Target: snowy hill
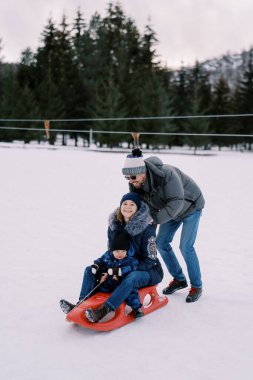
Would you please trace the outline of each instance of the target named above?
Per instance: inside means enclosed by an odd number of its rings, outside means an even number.
[[[238,80],[240,80],[247,67],[250,51],[252,52],[253,48],[249,51],[245,51],[241,53],[231,54],[227,53],[226,55],[205,61],[201,63],[201,66],[207,70],[210,74],[210,78],[212,83],[217,82],[222,75],[226,79],[232,89],[236,84]]]
[[[225,378],[232,380],[251,380],[253,371],[252,355],[253,351],[253,277],[252,200],[253,188],[252,153],[221,153],[211,156],[159,155],[163,161],[179,167],[198,182],[204,193],[206,202],[196,246],[199,256],[203,277],[203,295],[198,302],[189,305],[185,301],[187,288],[170,296],[168,305],[136,322],[109,333],[90,331],[66,322],[58,303],[61,298],[77,301],[84,267],[90,263],[105,250],[108,215],[118,204],[121,197],[127,190],[127,183],[121,174],[121,167],[125,154],[101,153],[72,150],[63,150],[0,148],[0,162],[1,184],[0,188],[1,306],[1,335],[0,356],[1,378],[11,380],[110,380],[116,378],[123,380],[135,379],[144,380],[219,380]],[[165,269],[165,279],[158,287],[159,293],[171,279]],[[177,238],[174,245],[180,258]]]
[[[234,88],[238,80],[242,79],[242,76],[245,71],[247,67],[250,53],[252,54],[253,49],[250,50],[232,54],[228,53],[221,56],[217,57],[201,62],[199,62],[200,66],[204,68],[210,75],[210,80],[212,84],[215,84],[219,79],[222,75],[226,79],[229,84],[231,88]],[[192,67],[186,67],[186,71],[192,69]],[[175,71],[176,75],[178,71]]]

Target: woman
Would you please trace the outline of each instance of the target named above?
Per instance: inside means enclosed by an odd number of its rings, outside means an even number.
[[[135,249],[135,255],[139,262],[137,270],[130,273],[124,278],[120,285],[116,288],[103,305],[98,308],[89,310],[86,316],[91,322],[97,322],[106,316],[110,312],[116,310],[127,298],[134,288],[141,288],[155,285],[162,281],[163,275],[163,271],[160,263],[157,257],[155,228],[152,223],[152,218],[147,204],[142,201],[139,194],[135,193],[127,193],[122,198],[120,202],[120,207],[115,210],[109,217],[108,240],[109,249],[115,233],[123,230],[129,234],[133,245]],[[85,269],[82,287],[80,294],[80,299],[84,298],[93,288],[95,284],[91,266]],[[75,306],[61,299],[61,306],[64,312],[68,312]],[[71,307],[63,308],[63,301]]]
[[[140,288],[155,285],[162,281],[163,275],[163,271],[160,263],[157,257],[155,228],[153,227],[151,215],[148,206],[141,199],[139,194],[135,193],[127,193],[121,198],[120,206],[109,218],[109,226],[108,230],[109,248],[115,232],[121,229],[125,230],[131,237],[131,240],[136,252],[135,254],[139,262],[137,267],[137,271],[131,272],[113,292],[104,304],[100,307],[92,311],[93,318],[88,320],[92,322],[97,322],[103,318],[111,311],[117,309],[120,305],[128,296],[134,288]]]

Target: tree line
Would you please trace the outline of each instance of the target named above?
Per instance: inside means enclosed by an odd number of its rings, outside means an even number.
[[[178,118],[179,116],[247,114],[253,113],[253,49],[249,56],[247,66],[241,78],[232,89],[222,75],[214,84],[211,80],[209,72],[197,62],[191,69],[183,67],[176,72],[163,65],[159,60],[157,35],[151,25],[147,24],[143,33],[139,31],[134,21],[125,15],[121,5],[109,3],[104,18],[96,12],[87,23],[80,9],[76,13],[75,19],[69,25],[65,14],[58,26],[50,17],[41,35],[40,45],[35,53],[29,47],[22,52],[20,60],[17,64],[4,63],[0,58],[0,119],[26,119],[27,121],[17,124],[8,120],[0,122],[0,126],[25,127],[29,130],[0,129],[0,141],[22,140],[28,143],[33,140],[41,141],[45,138],[44,133],[32,130],[38,127],[37,119],[101,119],[96,121],[51,122],[51,129],[71,129],[70,135],[77,141],[79,134],[74,130],[124,131],[158,133],[173,133],[177,135],[144,135],[141,140],[148,146],[180,146],[186,144],[192,147],[229,146],[241,144],[250,150],[252,138],[246,137],[200,136],[182,136],[181,133],[228,134],[253,134],[252,117]],[[123,141],[132,142],[130,134],[123,137],[117,134],[102,134],[95,133],[94,138],[97,145],[119,146]],[[151,118],[151,117],[177,116],[175,119],[151,119]],[[54,145],[57,133],[50,133],[50,143]],[[120,118],[125,120],[103,120],[108,118]],[[66,143],[63,132],[62,144]],[[127,120],[135,116],[136,120]]]

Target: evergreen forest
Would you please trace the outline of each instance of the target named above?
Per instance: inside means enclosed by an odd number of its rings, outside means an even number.
[[[251,117],[224,117],[224,115],[232,115],[253,114],[253,54],[250,54],[246,69],[242,76],[232,89],[222,75],[214,84],[210,79],[209,73],[198,62],[190,69],[183,66],[176,72],[160,63],[159,44],[155,30],[148,23],[142,34],[138,29],[134,20],[127,16],[119,3],[109,3],[104,18],[97,12],[87,21],[79,8],[73,21],[68,23],[67,16],[63,15],[60,24],[56,24],[50,17],[41,34],[39,47],[34,53],[29,47],[22,51],[19,63],[7,63],[0,59],[0,141],[7,142],[18,140],[28,143],[34,140],[40,142],[45,141],[44,120],[50,120],[50,128],[49,143],[55,144],[57,136],[61,136],[62,145],[67,144],[67,136],[73,138],[77,144],[78,139],[83,138],[84,144],[89,144],[88,132],[91,128],[94,132],[93,139],[97,146],[121,146],[122,142],[131,143],[132,138],[130,133],[112,134],[111,131],[144,133],[140,140],[148,147],[167,147],[187,145],[196,149],[200,147],[206,149],[215,146],[222,147],[226,146],[235,147],[241,146],[251,151],[253,129]],[[210,118],[204,115],[221,115]],[[186,115],[199,117],[185,118]],[[217,136],[221,134],[234,136]]]

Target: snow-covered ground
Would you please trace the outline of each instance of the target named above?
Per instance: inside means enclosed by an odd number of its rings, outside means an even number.
[[[108,214],[118,205],[120,197],[128,190],[127,183],[121,174],[121,167],[126,154],[100,153],[77,150],[63,150],[0,148],[0,246],[1,316],[0,373],[3,380],[86,380],[136,379],[219,380],[225,378],[231,380],[251,380],[253,376],[253,185],[253,155],[248,153],[229,153],[210,156],[159,155],[163,161],[179,167],[195,179],[203,190],[206,201],[196,246],[200,261],[203,277],[203,295],[197,303],[190,304],[185,303],[186,289],[171,296],[168,305],[134,323],[108,333],[95,332],[67,323],[58,303],[61,298],[77,301],[84,267],[105,251],[107,242],[106,235]],[[159,292],[171,279],[165,269],[165,279],[158,287]],[[179,255],[178,236],[174,245]]]

